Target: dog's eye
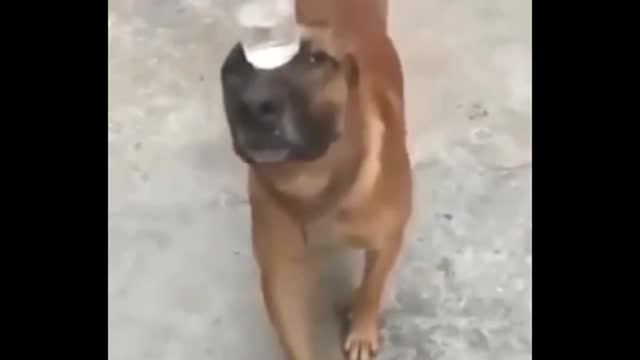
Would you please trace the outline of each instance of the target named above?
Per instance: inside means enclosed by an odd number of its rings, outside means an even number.
[[[314,51],[310,53],[309,52],[307,59],[308,62],[312,64],[321,64],[327,62],[331,59],[327,53],[322,51]]]

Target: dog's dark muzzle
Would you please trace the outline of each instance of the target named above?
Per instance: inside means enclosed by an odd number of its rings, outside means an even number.
[[[288,77],[283,75],[284,70],[255,70],[246,60],[240,47],[236,46],[229,53],[221,69],[221,81],[225,115],[233,140],[235,152],[246,162],[252,164],[266,164],[297,160],[306,161],[316,159],[324,154],[333,139],[333,132],[330,121],[325,121],[331,114],[323,115],[322,111],[310,111],[305,88],[292,86],[292,82]]]
[[[278,98],[266,90],[259,92],[251,91],[240,94],[233,92],[233,89],[227,89],[225,96],[227,103],[225,109],[228,124],[230,128],[235,151],[242,159],[249,163],[275,163],[289,160],[298,153],[301,145],[297,140],[299,139],[292,124],[291,115],[284,100]]]

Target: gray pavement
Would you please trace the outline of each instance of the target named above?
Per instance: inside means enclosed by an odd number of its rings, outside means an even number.
[[[220,0],[109,0],[109,247],[109,360],[281,360],[262,308],[250,246],[248,209],[244,187],[245,169],[232,153],[222,112],[217,72],[223,57],[235,39],[232,26]],[[405,66],[410,148],[416,185],[416,209],[406,247],[389,293],[384,319],[384,349],[378,360],[530,360],[532,337],[531,230],[531,0],[391,0],[391,31]],[[327,299],[327,309],[319,309],[319,351],[323,359],[338,358],[336,325],[330,307],[349,290],[350,270],[335,266],[359,255],[352,253],[330,260],[324,285],[336,299]]]

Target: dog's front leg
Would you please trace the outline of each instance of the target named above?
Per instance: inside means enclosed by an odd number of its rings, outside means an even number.
[[[266,268],[261,273],[261,283],[264,301],[271,322],[276,331],[287,360],[312,360],[312,352],[310,310],[309,306],[310,300],[310,272],[307,266],[300,263],[293,262],[289,263],[282,263],[277,266]]]
[[[349,360],[369,360],[379,349],[378,318],[380,312],[383,293],[388,278],[398,256],[401,245],[403,233],[402,231],[395,231],[393,236],[385,240],[380,248],[366,250],[365,266],[363,274],[363,279],[351,309],[351,316],[349,330],[344,346]]]
[[[312,360],[311,307],[313,285],[315,281],[312,265],[307,258],[306,249],[300,228],[268,195],[255,188],[252,191],[252,226],[254,253],[260,269],[261,287],[265,306],[270,320],[288,360]]]

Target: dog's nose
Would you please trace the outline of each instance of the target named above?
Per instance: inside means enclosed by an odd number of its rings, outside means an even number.
[[[273,122],[279,114],[280,112],[278,108],[279,106],[277,102],[273,99],[259,99],[249,105],[252,110],[253,114],[264,121]]]
[[[244,102],[250,113],[253,121],[257,125],[261,125],[266,128],[275,129],[277,126],[284,110],[283,102],[271,93],[264,91],[254,92],[245,97]]]

